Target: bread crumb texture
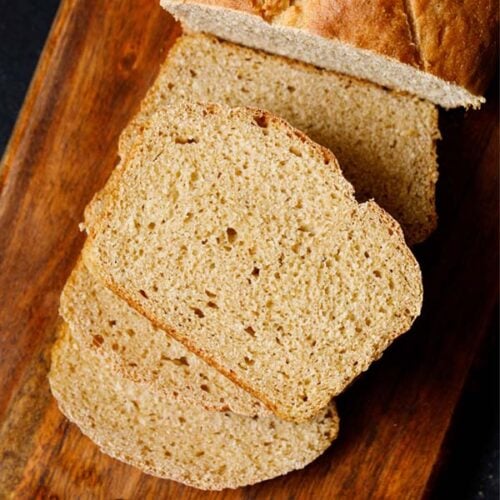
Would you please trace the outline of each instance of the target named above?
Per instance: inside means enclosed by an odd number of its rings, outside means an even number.
[[[61,337],[52,351],[52,364],[49,378],[52,391],[63,413],[72,421],[106,453],[153,475],[178,481],[193,487],[210,490],[239,487],[272,478],[303,467],[323,453],[338,433],[338,418],[333,403],[324,409],[315,419],[303,424],[284,422],[274,417],[242,417],[229,412],[212,412],[173,401],[160,393],[145,391],[143,387],[117,374],[103,358],[73,340],[66,326],[61,326]]]
[[[266,415],[270,413],[260,402],[191,352],[133,309],[125,302],[97,281],[80,261],[76,266],[66,284],[61,297],[60,312],[71,331],[73,339],[102,358],[124,377],[144,385],[145,390],[153,389],[162,393],[173,400],[179,400],[209,409],[221,411],[230,411],[247,416]],[[208,299],[208,307],[215,307],[215,303]]]
[[[156,111],[180,100],[216,102],[232,106],[251,106],[268,110],[288,121],[318,143],[333,151],[339,161],[344,174],[354,187],[358,201],[373,199],[401,224],[408,243],[412,245],[424,241],[436,227],[435,188],[438,176],[436,141],[439,137],[437,108],[430,103],[408,95],[390,91],[379,86],[272,55],[239,46],[204,35],[186,35],[179,38],[169,53],[156,81],[142,104],[140,113],[122,135],[120,143],[121,154],[125,156],[138,130]]]
[[[212,105],[183,104],[170,106],[152,115],[120,170],[98,220],[89,227],[90,238],[82,257],[93,274],[132,306],[253,395],[282,418],[301,423],[317,414],[380,354],[400,334],[408,330],[421,309],[422,287],[419,266],[404,242],[400,226],[372,201],[358,204],[333,155],[275,116],[260,110]]]

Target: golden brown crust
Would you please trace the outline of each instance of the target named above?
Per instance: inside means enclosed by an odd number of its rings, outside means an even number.
[[[303,4],[303,29],[317,35],[327,38],[335,38],[360,48],[371,50],[386,56],[394,58],[411,65],[419,67],[419,58],[417,48],[413,43],[410,28],[402,0],[372,0],[368,2],[363,2],[348,0],[305,0]]]
[[[497,65],[498,4],[492,0],[467,0],[460,2],[453,0],[412,0],[412,5],[420,48],[425,70],[445,80],[459,84],[475,94],[483,94]]]
[[[196,2],[203,5],[221,7],[240,11],[259,16],[267,20],[269,20],[283,12],[290,7],[290,0],[200,0]]]
[[[255,7],[251,0],[198,0],[196,3],[203,5],[221,7],[240,11],[245,12],[256,15],[260,15],[259,11]]]

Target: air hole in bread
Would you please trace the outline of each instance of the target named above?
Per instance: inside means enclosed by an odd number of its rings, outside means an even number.
[[[298,157],[302,157],[302,154],[300,150],[294,146],[291,146],[289,149],[290,153]]]
[[[253,275],[251,276],[258,277],[260,273],[260,269],[258,267],[254,267],[251,274]]]
[[[218,305],[214,302],[210,301],[208,303],[207,301],[207,306],[211,308],[218,309]]]
[[[260,115],[258,115],[254,117],[254,120],[257,125],[262,128],[267,128],[268,126],[268,119],[266,115],[264,114]]]
[[[104,342],[104,338],[100,335],[94,335],[93,338],[93,345],[97,347],[100,347]]]
[[[308,233],[314,236],[314,231],[310,225],[304,224],[302,224],[298,226],[298,231]]]
[[[210,392],[210,390],[209,386],[205,384],[201,384],[200,387],[201,390],[208,393]]]
[[[195,138],[189,137],[177,136],[179,137],[175,137],[174,142],[181,145],[197,143],[199,141]]]
[[[183,356],[179,358],[170,359],[166,358],[166,359],[174,363],[175,365],[180,366],[189,366],[189,363],[186,357],[184,356]]]
[[[251,366],[254,365],[255,361],[252,359],[246,356],[245,355],[244,360],[246,364]]]
[[[204,318],[205,316],[204,312],[199,308],[195,307],[191,307],[192,310],[196,316],[200,318]]]
[[[227,238],[228,242],[231,244],[235,242],[237,238],[237,232],[234,228],[230,227],[229,226],[226,230]]]
[[[255,337],[255,333],[256,333],[253,327],[251,326],[249,326],[244,329],[244,330],[252,336]]]
[[[147,294],[144,290],[140,289],[139,291],[140,295],[141,295],[146,299],[148,299],[149,298]]]

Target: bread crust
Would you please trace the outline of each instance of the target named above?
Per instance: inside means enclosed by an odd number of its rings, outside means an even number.
[[[492,0],[467,0],[460,2],[449,0],[438,2],[431,0],[375,0],[368,2],[345,0],[304,0],[300,2],[272,2],[272,8],[263,9],[261,2],[250,2],[246,0],[162,0],[162,5],[177,14],[176,5],[196,5],[221,8],[258,16],[278,28],[288,28],[326,40],[338,41],[359,49],[366,50],[412,67],[443,80],[443,87],[448,83],[458,85],[475,96],[483,95],[495,69],[498,49],[498,7]],[[478,104],[472,101],[461,105]],[[291,32],[290,37],[298,36]]]
[[[335,38],[358,47],[370,50],[395,59],[410,65],[421,68],[420,59],[416,45],[412,41],[411,30],[402,0],[375,0],[367,2],[363,2],[348,0],[305,0],[303,4],[303,24],[301,28],[313,34],[326,38]]]
[[[438,1],[428,0],[412,0],[416,28],[422,57],[424,64],[424,70],[445,80],[459,84],[475,94],[483,95],[497,65],[498,37],[498,14],[497,3],[490,0],[466,0],[462,2],[451,0]]]

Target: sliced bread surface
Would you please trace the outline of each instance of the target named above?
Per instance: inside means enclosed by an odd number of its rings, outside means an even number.
[[[333,155],[278,118],[260,110],[209,105],[184,104],[168,107],[153,115],[128,157],[107,200],[99,222],[88,228],[89,241],[82,253],[86,264],[95,276],[149,319],[258,398],[280,417],[299,422],[311,418],[373,362],[398,335],[408,330],[421,308],[422,286],[419,266],[406,245],[399,225],[373,202],[358,204]]]
[[[170,399],[183,401],[193,405],[199,404],[207,409],[222,411],[230,411],[247,416],[264,415],[271,413],[260,402],[191,352],[163,331],[157,328],[147,319],[138,313],[101,284],[90,274],[81,260],[77,264],[66,284],[61,297],[60,312],[71,331],[72,337],[85,348],[91,350],[126,378],[163,393]]]
[[[446,108],[461,106],[478,107],[484,100],[482,96],[495,71],[498,48],[498,5],[491,0],[483,0],[458,2],[454,0],[430,1],[426,0],[373,0],[366,2],[351,0],[315,0],[268,2],[241,0],[161,0],[161,5],[182,22],[185,28],[213,34],[230,41],[296,59],[335,71],[371,81],[385,87],[406,91]]]
[[[51,370],[49,377],[51,388],[62,412],[106,453],[153,475],[178,481],[193,487],[210,490],[239,487],[272,478],[303,467],[322,454],[338,434],[338,418],[333,403],[312,421],[302,424],[287,423],[273,417],[244,417],[229,413],[212,412],[173,401],[161,394],[149,391],[116,373],[104,359],[72,339],[67,328],[63,326],[62,336],[53,349]]]
[[[137,128],[145,124],[153,113],[180,99],[223,103],[229,106],[250,106],[266,109],[288,121],[315,141],[333,151],[339,161],[344,174],[354,186],[358,202],[373,199],[402,225],[407,242],[411,245],[424,241],[436,227],[435,188],[438,176],[436,141],[439,137],[437,108],[430,103],[411,96],[392,92],[372,84],[276,56],[219,40],[214,37],[199,34],[181,36],[170,51],[156,81],[141,106],[141,111],[122,135],[120,143],[120,154],[125,155],[133,143]]]

